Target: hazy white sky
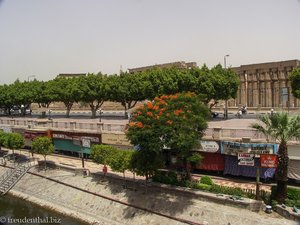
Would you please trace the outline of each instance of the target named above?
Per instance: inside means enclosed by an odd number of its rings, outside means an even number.
[[[195,61],[199,65],[205,63],[210,67],[223,62],[224,55],[229,54],[227,65],[236,66],[246,64],[295,59],[300,59],[300,0],[156,0],[25,0],[0,0],[0,84],[13,82],[18,78],[22,81],[31,79],[34,74],[38,80],[47,80],[52,79],[59,73],[103,72],[107,74],[118,73],[121,65],[124,69],[176,61]]]

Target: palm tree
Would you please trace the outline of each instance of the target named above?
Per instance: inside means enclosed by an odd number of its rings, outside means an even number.
[[[276,172],[277,188],[275,198],[280,204],[284,202],[287,197],[287,183],[288,177],[287,178],[288,167],[288,163],[289,159],[288,157],[287,142],[293,138],[300,139],[300,115],[294,116],[290,116],[285,112],[281,112],[271,115],[264,115],[259,118],[259,123],[252,124],[251,127],[254,128],[273,139],[277,142],[279,142],[278,159],[278,166]]]

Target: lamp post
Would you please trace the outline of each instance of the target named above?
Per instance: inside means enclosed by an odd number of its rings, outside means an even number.
[[[225,103],[225,116],[224,114],[226,120],[227,118],[228,120],[228,101],[226,98]],[[224,56],[224,68],[226,71],[226,58],[229,57],[229,54],[228,54]]]
[[[230,56],[229,54],[228,54],[224,56],[224,67],[226,70],[226,58]]]
[[[51,120],[51,110],[49,108],[48,113],[48,119]]]
[[[102,117],[102,114],[103,112],[101,108],[99,110],[99,122],[103,122],[101,121]]]
[[[244,74],[245,80],[245,106],[248,106],[248,77],[247,73]]]

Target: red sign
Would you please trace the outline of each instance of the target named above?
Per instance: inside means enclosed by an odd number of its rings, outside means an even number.
[[[260,157],[260,161],[261,167],[268,168],[276,168],[278,164],[278,160],[277,155],[267,154],[261,154]]]

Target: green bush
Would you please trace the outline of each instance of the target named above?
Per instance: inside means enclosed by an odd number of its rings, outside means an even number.
[[[208,176],[202,176],[200,180],[200,183],[203,184],[212,185],[213,183],[212,179]]]
[[[300,189],[296,188],[288,187],[287,190],[287,198],[291,200],[298,201],[300,201]]]
[[[197,183],[196,188],[202,190],[206,191],[210,191],[211,189],[211,185],[209,185],[201,183]]]
[[[175,172],[171,171],[156,171],[155,175],[152,177],[153,181],[154,181],[166,184],[170,184],[174,185],[178,184],[177,178],[177,174]]]
[[[217,184],[212,184],[211,187],[210,191],[214,193],[220,193],[230,195],[240,196],[244,196],[246,195],[242,189],[240,188],[231,187],[216,185]]]
[[[300,189],[298,188],[287,187],[287,198],[285,202],[285,206],[286,205],[290,207],[297,206],[295,207],[300,207]],[[271,191],[271,197],[270,195],[271,202],[275,199],[275,195],[277,187],[278,186],[272,186]]]

